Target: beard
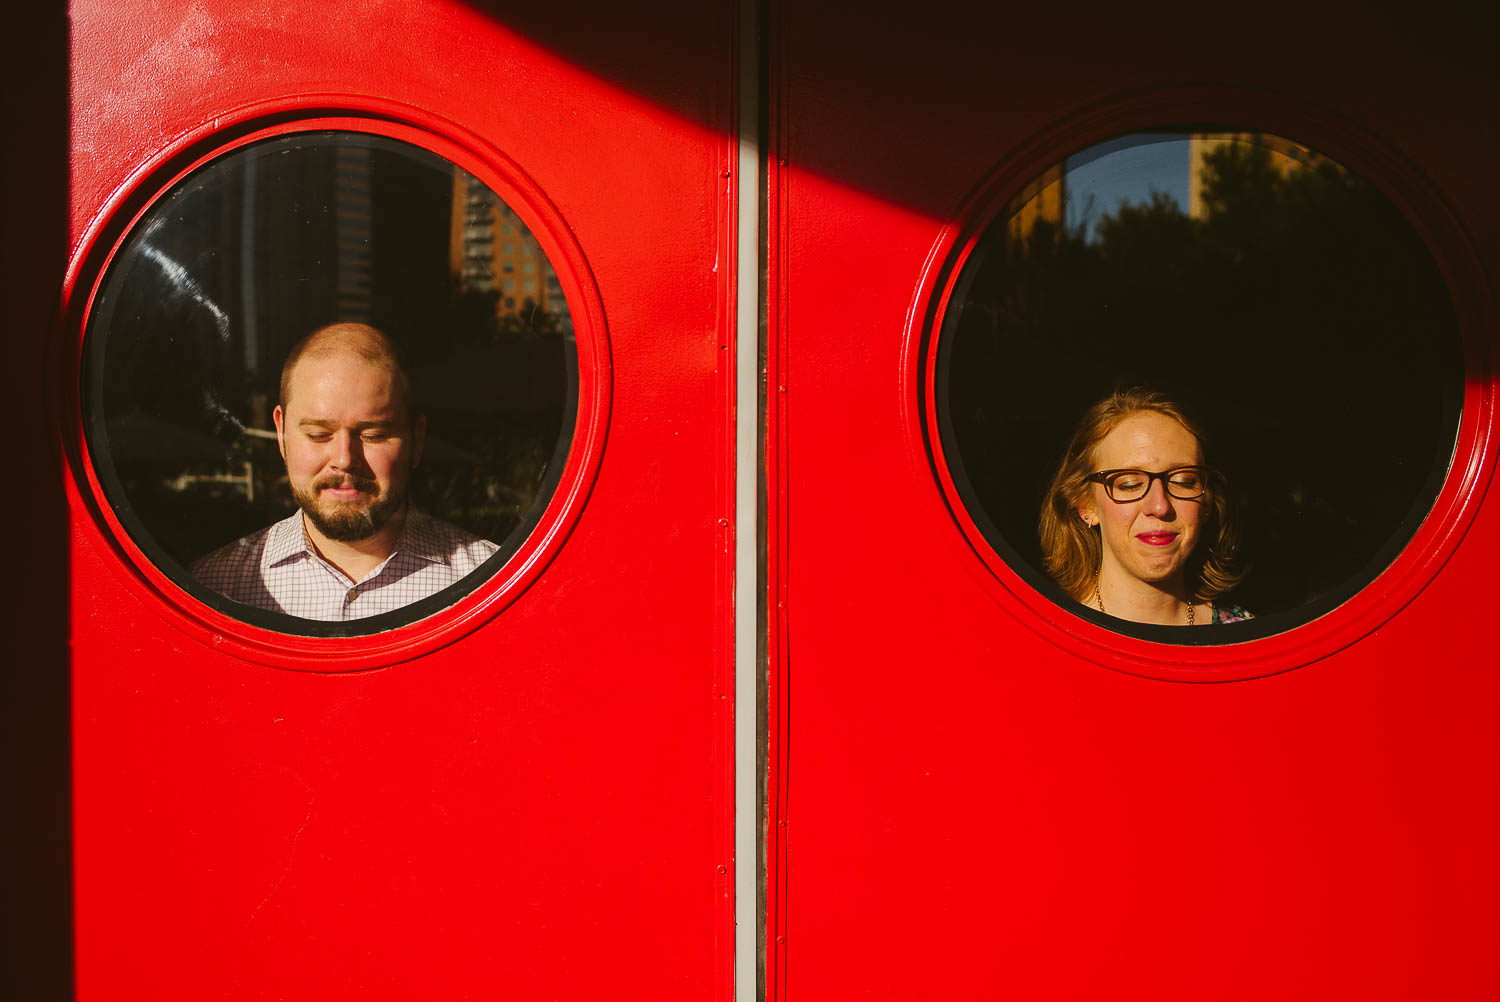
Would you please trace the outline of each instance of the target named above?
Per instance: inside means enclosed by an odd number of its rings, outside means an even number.
[[[342,542],[352,542],[369,538],[387,524],[393,516],[402,510],[406,502],[406,492],[381,493],[377,481],[363,478],[330,476],[315,480],[308,491],[293,487],[294,500],[317,529],[327,538]],[[347,501],[336,501],[322,498],[320,493],[324,488],[353,486],[370,497]]]

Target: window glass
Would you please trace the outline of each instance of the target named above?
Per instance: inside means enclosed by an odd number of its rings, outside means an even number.
[[[1211,455],[1243,528],[1243,581],[1222,599],[1256,613],[1254,620],[1203,631],[1164,631],[1101,616],[1114,629],[1182,643],[1236,642],[1295,626],[1344,602],[1390,563],[1429,511],[1452,460],[1464,382],[1460,335],[1444,282],[1418,234],[1380,190],[1316,150],[1267,133],[1222,130],[1129,135],[1082,151],[1036,176],[987,227],[962,265],[938,330],[934,400],[942,449],[962,504],[998,555],[1032,585],[1074,612],[1095,606],[1063,592],[1047,572],[1038,533],[1038,517],[1074,429],[1090,406],[1118,389],[1151,387],[1181,405],[1209,431]]]
[[[102,487],[133,540],[159,567],[200,598],[252,623],[295,633],[340,635],[374,632],[432,613],[483,582],[519,547],[547,504],[568,451],[576,411],[577,361],[570,312],[554,270],[537,251],[547,282],[524,311],[498,291],[497,230],[525,231],[524,224],[490,187],[445,159],[407,143],[376,135],[322,131],[285,135],[241,147],[189,175],[156,202],[127,235],[103,279],[86,328],[83,397],[88,448]],[[409,478],[409,502],[425,516],[494,545],[470,551],[477,566],[464,577],[379,614],[310,619],[231,601],[186,570],[207,554],[296,513],[275,424],[282,365],[293,345],[317,328],[337,321],[370,325],[387,335],[403,356],[413,409],[426,417],[425,447]]]

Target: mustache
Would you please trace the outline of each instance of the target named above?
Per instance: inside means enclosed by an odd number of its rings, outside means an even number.
[[[345,488],[352,487],[366,493],[378,493],[379,487],[377,480],[347,475],[343,476],[335,475],[330,475],[315,480],[311,486],[315,492],[330,488]]]

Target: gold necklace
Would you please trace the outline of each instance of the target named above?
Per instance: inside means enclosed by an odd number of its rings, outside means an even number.
[[[1095,599],[1101,613],[1107,614],[1102,599],[1100,588],[1099,578],[1097,577],[1094,591]],[[1191,626],[1195,626],[1195,618],[1194,603],[1190,601],[1187,606],[1187,625]]]

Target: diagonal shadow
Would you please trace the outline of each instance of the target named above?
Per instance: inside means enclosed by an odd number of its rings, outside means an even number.
[[[5,65],[6,120],[13,142],[5,157],[3,267],[8,364],[0,369],[5,398],[13,403],[7,495],[7,550],[14,569],[5,605],[8,650],[3,674],[8,685],[0,726],[11,743],[7,757],[13,769],[11,881],[3,898],[10,917],[7,945],[14,952],[5,974],[6,997],[33,1000],[69,999],[73,996],[68,610],[67,514],[52,410],[38,399],[37,387],[49,364],[49,334],[55,331],[61,277],[66,267],[68,224],[68,26],[63,5],[42,4],[12,14]]]

